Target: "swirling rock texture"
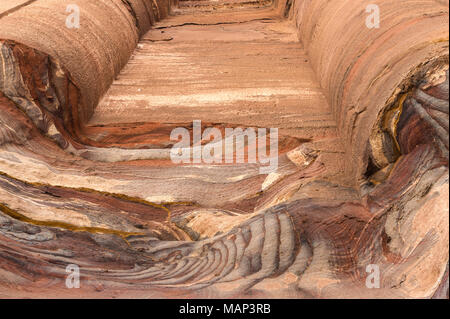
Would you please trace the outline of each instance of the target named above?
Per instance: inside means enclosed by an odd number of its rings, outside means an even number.
[[[366,0],[191,1],[147,0],[3,0],[0,5],[0,298],[32,297],[97,298],[211,298],[448,298],[449,217],[448,186],[449,131],[448,0],[373,0],[380,10],[380,28],[367,28]],[[261,163],[174,163],[170,159],[172,129],[183,126],[193,135],[193,120],[201,120],[203,127],[214,127],[223,133],[228,128],[244,127],[279,128],[277,171],[260,175]],[[79,265],[82,283],[78,289],[66,288],[67,265]],[[80,28],[66,28],[68,4],[80,7]],[[379,289],[366,285],[368,265],[377,265],[380,271]]]

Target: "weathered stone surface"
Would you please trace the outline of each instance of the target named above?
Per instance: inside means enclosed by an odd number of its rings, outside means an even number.
[[[266,1],[42,0],[29,3],[13,1],[0,5],[0,297],[95,297],[358,298],[448,298],[449,215],[448,188],[448,80],[448,2],[435,0],[401,1],[374,0],[382,12],[379,30],[365,27],[367,1]],[[203,129],[214,127],[224,136],[226,129],[240,127],[279,128],[277,171],[260,175],[261,163],[213,163],[177,164],[170,160],[171,131],[179,126],[194,134],[193,120],[201,120]],[[67,3],[82,7],[82,27],[76,30],[64,28]],[[66,267],[72,263],[81,267],[81,288],[66,289]],[[380,268],[380,287],[371,289],[366,286],[368,264]]]

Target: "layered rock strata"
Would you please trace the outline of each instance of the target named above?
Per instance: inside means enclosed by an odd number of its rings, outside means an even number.
[[[0,6],[0,297],[103,297],[357,298],[448,298],[448,116],[448,2],[435,0],[372,1],[381,11],[379,28],[367,28],[367,1],[269,1],[39,0],[35,1],[8,1]],[[228,128],[279,128],[276,171],[261,175],[262,162],[175,164],[170,157],[172,130],[184,127],[193,137],[195,120],[200,120],[204,128],[215,128],[225,137]],[[67,265],[78,265],[81,275],[80,289],[67,289]],[[81,8],[81,28],[66,28],[68,4]],[[379,269],[380,282],[371,287],[368,269]],[[258,135],[258,144],[263,140],[272,146],[270,138]],[[251,143],[241,145],[248,155]],[[209,145],[205,139],[192,147]]]

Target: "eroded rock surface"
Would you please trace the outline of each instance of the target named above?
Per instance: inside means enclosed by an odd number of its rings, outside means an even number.
[[[401,1],[374,0],[381,12],[380,28],[371,29],[366,26],[366,1],[289,0],[279,1],[58,0],[8,1],[0,5],[0,297],[96,297],[357,298],[448,298],[448,157],[449,108],[448,99],[448,2],[435,0]],[[248,162],[253,147],[249,140],[231,153],[233,158],[244,151],[246,162],[174,163],[170,155],[175,142],[170,136],[175,128],[185,128],[190,137],[195,135],[195,121],[201,121],[202,129],[213,128],[226,140],[228,128],[278,128],[276,170],[261,175],[262,161]],[[77,4],[83,11],[80,29],[65,28],[66,4]],[[81,268],[81,288],[68,290],[66,266],[75,264]],[[379,288],[369,286],[367,269],[380,269]],[[270,148],[274,142],[264,134],[256,140]],[[191,147],[206,147],[214,142],[204,139]]]

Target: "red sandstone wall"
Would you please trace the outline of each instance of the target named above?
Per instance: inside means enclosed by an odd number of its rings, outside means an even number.
[[[145,0],[95,0],[43,0],[31,4],[1,19],[0,24],[0,40],[10,40],[37,50],[52,57],[61,63],[68,71],[73,78],[80,91],[84,104],[81,111],[82,120],[90,117],[101,96],[105,93],[116,75],[128,61],[137,44],[139,35],[145,33],[155,21],[166,16],[169,11],[170,1],[162,0],[156,2]],[[69,13],[65,11],[70,3],[79,6],[81,13],[81,22],[84,28],[76,29],[69,29],[65,25]]]
[[[295,19],[299,32],[299,38],[307,49],[310,59],[321,85],[324,89],[336,117],[341,135],[348,146],[347,150],[348,154],[347,169],[354,182],[358,181],[365,169],[367,160],[366,147],[371,130],[381,111],[388,104],[390,99],[401,93],[400,84],[414,74],[419,67],[441,57],[448,60],[448,32],[449,14],[448,1],[424,0],[415,1],[367,0],[338,1],[320,0],[296,0],[293,6]],[[367,4],[377,4],[380,10],[380,28],[369,29],[366,25],[366,20],[369,15],[366,11]]]

